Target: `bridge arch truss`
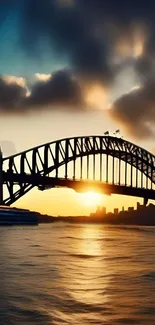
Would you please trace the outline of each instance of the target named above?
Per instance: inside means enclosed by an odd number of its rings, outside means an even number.
[[[3,191],[4,195],[2,199],[4,205],[11,205],[35,186],[38,186],[43,189],[46,188],[45,181],[41,182],[51,175],[57,179],[59,176],[59,172],[63,166],[64,175],[63,176],[66,180],[69,176],[69,166],[72,162],[72,173],[71,178],[76,179],[77,177],[77,161],[79,161],[78,166],[79,178],[82,179],[84,178],[89,179],[91,170],[92,174],[92,179],[96,181],[96,171],[97,171],[99,181],[109,183],[116,184],[116,177],[117,179],[117,184],[122,185],[122,172],[123,174],[123,185],[127,186],[144,187],[147,189],[153,189],[155,182],[155,156],[144,149],[132,143],[120,138],[108,136],[85,136],[81,137],[78,137],[62,139],[33,148],[12,156],[4,158],[2,160],[3,168],[2,166]],[[117,169],[116,166],[116,160],[117,162]]]

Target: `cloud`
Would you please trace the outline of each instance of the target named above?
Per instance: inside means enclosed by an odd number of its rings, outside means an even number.
[[[27,91],[27,89],[21,84],[23,84],[23,80],[21,79],[20,83],[19,81],[18,83],[19,79],[15,77],[5,78],[7,77],[0,77],[0,110],[4,112],[4,113],[9,112],[10,112],[13,110],[20,110],[20,105],[23,101],[25,98]]]
[[[41,81],[49,81],[47,80],[51,79],[51,74],[36,73],[35,73],[36,78],[40,80]]]
[[[42,80],[38,82],[32,87],[30,96],[26,99],[25,103],[26,107],[31,107],[29,108],[38,107],[48,107],[53,108],[60,107],[58,108],[66,107],[69,109],[70,107],[79,109],[84,107],[84,101],[83,92],[77,79],[67,70],[61,70],[56,72],[47,80]]]
[[[140,0],[131,0],[126,3],[122,0],[111,0],[26,0],[22,0],[22,6],[20,0],[0,0],[0,4],[2,8],[0,15],[3,23],[5,17],[11,12],[18,12],[18,22],[20,37],[20,44],[27,54],[31,55],[37,59],[41,54],[50,49],[45,43],[51,46],[51,58],[55,52],[56,59],[62,62],[67,62],[68,67],[77,78],[81,78],[86,83],[102,84],[108,88],[114,81],[117,74],[124,65],[124,58],[132,58],[136,71],[142,79],[148,72],[147,68],[152,59],[154,62],[155,26],[155,4],[154,0],[138,2]],[[42,74],[36,74],[37,78],[41,78],[45,80],[46,76]]]
[[[68,70],[60,70],[48,75],[44,74],[37,74],[38,81],[32,84],[31,88],[28,88],[27,83],[25,78],[13,76],[0,76],[0,109],[1,113],[5,114],[17,112],[21,114],[34,110],[50,109],[52,110],[59,109],[76,110],[85,109],[87,105],[84,98],[85,98],[84,91],[81,86],[80,81]]]
[[[139,138],[146,138],[153,137],[155,134],[154,123],[155,125],[155,79],[151,79],[146,81],[143,86],[135,88],[130,92],[124,95],[114,102],[109,112],[110,116],[114,119],[123,127],[133,136]]]
[[[107,51],[107,49],[104,43],[105,40],[99,40],[93,33],[92,27],[93,23],[84,11],[82,15],[82,5],[76,1],[72,1],[72,5],[63,5],[63,1],[27,1],[24,10],[23,26],[22,31],[22,45],[27,51],[33,55],[37,55],[36,50],[38,45],[46,38],[51,45],[51,49],[54,50],[58,59],[65,58],[69,61],[70,67],[77,76],[81,76],[88,81],[96,80],[107,84],[111,77],[112,71],[109,65]]]
[[[10,85],[13,84],[17,84],[19,86],[24,87],[22,88],[26,87],[26,82],[25,78],[21,77],[6,75],[5,75],[2,77],[5,82]]]
[[[3,20],[8,12],[18,7],[20,12],[20,44],[27,54],[37,59],[40,55],[40,48],[43,53],[51,48],[51,59],[55,54],[55,58],[61,62],[66,62],[67,69],[53,72],[49,74],[36,73],[34,85],[26,86],[25,79],[18,81],[14,79],[10,85],[5,78],[0,79],[0,108],[15,109],[20,106],[22,111],[44,108],[56,109],[61,107],[76,109],[87,107],[88,102],[94,105],[97,101],[95,96],[101,103],[106,93],[114,89],[118,79],[120,79],[120,86],[113,98],[117,98],[118,92],[121,97],[114,102],[110,111],[110,115],[124,126],[132,134],[138,137],[149,137],[153,135],[153,125],[155,120],[154,111],[154,104],[155,82],[153,77],[155,72],[155,0],[144,1],[134,0],[127,1],[121,0],[29,0],[23,0],[21,7],[18,0],[12,1],[0,0],[0,5],[4,4],[1,15]],[[140,85],[140,89],[133,89],[128,93],[121,95],[127,88],[131,89],[136,84]],[[131,81],[126,84],[125,79]],[[47,41],[48,47],[44,46]],[[10,95],[6,96],[7,90]]]
[[[73,69],[74,73],[81,76],[88,81],[93,81],[108,84],[112,81],[115,74],[115,65],[116,61],[124,56],[131,56],[135,58],[153,53],[155,36],[155,5],[154,0],[147,2],[139,2],[139,0],[131,0],[126,3],[122,0],[118,0],[116,5],[116,0],[74,0],[70,1],[64,0],[32,0],[27,0],[23,9],[22,44],[27,51],[33,55],[37,55],[36,49],[39,50],[38,45],[42,44],[45,38],[49,41],[52,50],[58,58],[68,58],[70,65]]]

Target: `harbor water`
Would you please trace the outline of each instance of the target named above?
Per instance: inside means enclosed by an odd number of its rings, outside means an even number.
[[[36,226],[0,227],[0,325],[65,325],[69,324],[80,325],[121,325],[128,324],[155,325],[155,227],[133,227],[94,225],[56,223]]]

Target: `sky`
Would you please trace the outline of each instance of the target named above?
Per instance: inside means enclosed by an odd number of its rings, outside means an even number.
[[[66,137],[85,135],[101,135],[109,129],[112,135],[116,129],[121,129],[121,134],[124,138],[141,146],[152,152],[155,150],[154,140],[155,130],[155,79],[154,75],[155,65],[154,54],[155,48],[155,4],[153,0],[145,1],[132,0],[127,3],[122,0],[15,0],[0,0],[0,121],[0,140],[4,155],[22,151],[37,145]],[[114,196],[109,197],[103,196],[89,205],[90,198],[83,197],[71,190],[65,189],[58,189],[42,192],[35,189],[16,202],[15,206],[34,209],[46,213],[57,215],[65,215],[88,214],[96,209],[96,203],[106,205],[109,210],[116,206],[120,207],[136,204],[137,199]]]

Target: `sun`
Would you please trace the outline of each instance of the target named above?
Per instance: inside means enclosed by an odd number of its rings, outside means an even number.
[[[91,191],[87,191],[89,192],[83,193],[81,194],[82,200],[84,204],[84,205],[89,206],[96,206],[101,203],[101,194],[99,194],[95,192]]]

